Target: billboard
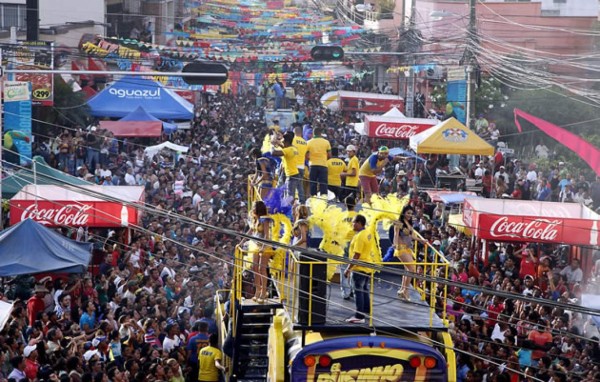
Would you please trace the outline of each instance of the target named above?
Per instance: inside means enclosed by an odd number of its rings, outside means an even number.
[[[446,107],[446,118],[453,117],[463,124],[466,124],[466,105],[467,87],[466,74],[463,67],[454,68],[448,69]]]
[[[30,84],[27,82],[4,81],[4,118],[3,139],[3,147],[5,150],[3,154],[3,159],[7,162],[17,165],[23,166],[31,163],[32,153],[31,141],[32,139],[32,123],[31,119],[32,111],[32,103],[30,95]]]
[[[16,70],[39,70],[39,73],[29,74],[15,74],[12,79],[16,81],[31,82],[31,101],[33,105],[46,106],[53,106],[54,89],[53,88],[53,74],[44,72],[54,68],[54,48],[52,42],[40,41],[19,41],[17,45],[13,49],[5,50],[5,57],[8,61],[8,68]]]

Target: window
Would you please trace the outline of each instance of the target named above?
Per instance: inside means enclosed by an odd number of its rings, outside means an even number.
[[[23,29],[26,27],[25,20],[25,5],[15,4],[0,4],[0,28],[6,30],[10,29],[12,27],[16,27],[19,29]]]

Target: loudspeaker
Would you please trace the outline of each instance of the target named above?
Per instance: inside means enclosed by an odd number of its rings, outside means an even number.
[[[326,304],[327,282],[327,262],[325,258],[318,256],[301,254],[300,259],[299,271],[300,275],[298,305],[299,309],[298,316],[298,323],[301,325],[309,325],[316,325],[325,324],[326,320],[326,312],[327,308]],[[310,264],[305,264],[302,262],[310,262]],[[311,310],[309,315],[309,305]]]

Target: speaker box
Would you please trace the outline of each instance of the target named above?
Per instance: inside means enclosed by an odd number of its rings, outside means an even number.
[[[326,304],[327,284],[327,263],[325,258],[313,255],[307,255],[303,254],[299,257],[301,262],[311,262],[311,264],[305,264],[301,263],[299,267],[300,276],[298,305],[299,309],[298,316],[298,323],[301,325],[309,325],[316,325],[325,324],[326,320],[326,312],[327,308]],[[309,306],[311,311],[309,315]],[[312,268],[312,276],[311,273],[311,266]]]

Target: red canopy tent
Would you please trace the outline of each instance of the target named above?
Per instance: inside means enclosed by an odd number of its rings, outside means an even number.
[[[501,242],[515,242],[538,243],[565,244],[571,245],[571,256],[580,260],[585,273],[589,272],[592,266],[592,249],[598,246],[600,239],[599,233],[600,215],[588,208],[578,203],[568,203],[548,202],[502,199],[468,199],[463,204],[463,223],[480,239]]]
[[[162,121],[129,121],[125,122],[119,121],[100,121],[100,127],[108,130],[114,133],[115,137],[160,137],[162,133],[163,123]]]
[[[434,119],[414,118],[408,118],[401,113],[398,109],[394,107],[383,115],[366,115],[364,118],[364,134],[371,138],[401,140],[407,140],[412,136],[422,132],[438,124],[439,121]]]
[[[32,219],[49,227],[61,227],[65,226],[80,227],[125,227],[129,225],[139,225],[142,213],[132,203],[144,203],[144,186],[100,186],[96,185],[80,186],[76,189],[52,185],[27,185],[10,200],[10,224],[12,225],[27,219]],[[92,195],[105,196],[119,201],[105,200]],[[86,190],[92,194],[86,194]]]
[[[467,198],[464,203],[463,214],[463,221],[478,238],[497,241],[540,242],[559,244],[584,245],[598,246],[599,238],[598,228],[600,216],[589,208],[577,203],[568,203],[548,202],[502,199]]]

